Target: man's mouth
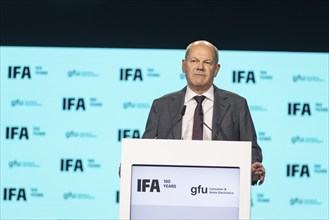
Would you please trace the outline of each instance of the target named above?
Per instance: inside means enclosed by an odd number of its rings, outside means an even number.
[[[206,75],[201,73],[197,73],[193,75],[197,76],[201,76],[204,77]]]

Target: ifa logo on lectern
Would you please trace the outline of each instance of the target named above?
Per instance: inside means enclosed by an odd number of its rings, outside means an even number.
[[[160,184],[158,179],[137,179],[137,192],[160,192]]]

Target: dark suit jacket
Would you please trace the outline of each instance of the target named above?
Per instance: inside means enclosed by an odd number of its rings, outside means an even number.
[[[214,85],[214,95],[213,118],[212,126],[213,134],[212,139],[215,140],[242,141],[252,141],[252,162],[262,162],[262,151],[258,144],[255,130],[246,99],[234,93],[220,89]],[[154,100],[148,118],[145,131],[142,138],[155,138],[160,134],[159,139],[181,139],[182,133],[182,119],[178,122],[184,102],[186,90],[186,87],[179,91],[168,94],[158,99]],[[162,134],[161,133],[172,126],[174,123],[178,123],[174,127],[166,132]]]

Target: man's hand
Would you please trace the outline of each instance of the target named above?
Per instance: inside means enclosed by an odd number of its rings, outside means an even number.
[[[251,165],[252,177],[252,181],[255,182],[259,181],[258,184],[258,185],[262,185],[265,179],[265,170],[264,166],[260,163],[259,162],[255,162]]]

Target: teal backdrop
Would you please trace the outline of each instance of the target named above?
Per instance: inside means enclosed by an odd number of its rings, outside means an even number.
[[[38,47],[14,47],[4,46],[0,48],[1,100],[1,174],[0,178],[1,196],[0,219],[117,219],[119,211],[119,196],[120,188],[118,174],[122,138],[140,138],[143,132],[152,100],[167,93],[179,90],[186,85],[185,76],[181,70],[181,61],[184,56],[184,50],[141,49]],[[264,162],[267,171],[265,184],[252,187],[251,198],[251,219],[328,219],[328,63],[329,53],[275,52],[249,51],[220,51],[219,57],[221,68],[215,82],[218,87],[238,93],[247,98],[258,136],[258,141],[263,150]]]

